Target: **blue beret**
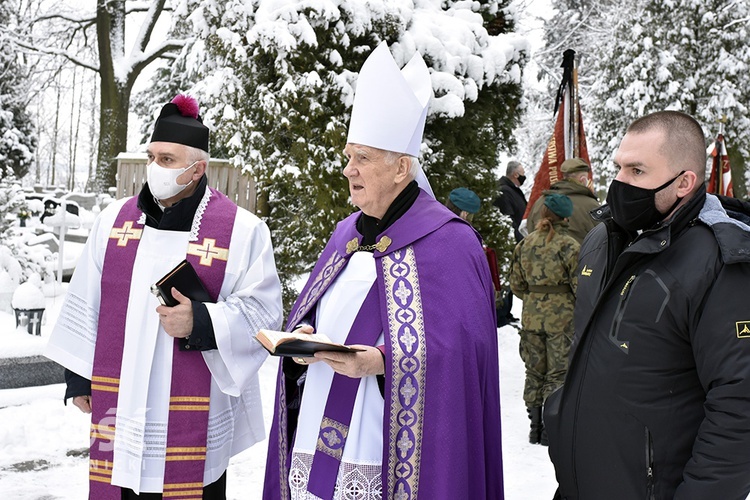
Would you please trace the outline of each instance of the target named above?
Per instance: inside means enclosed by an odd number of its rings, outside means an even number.
[[[458,208],[463,211],[473,214],[479,211],[480,205],[480,198],[472,191],[463,187],[452,190],[449,196],[449,200]]]
[[[552,211],[553,213],[562,218],[566,218],[571,216],[573,212],[573,203],[567,195],[556,193],[550,193],[545,196],[544,205]]]

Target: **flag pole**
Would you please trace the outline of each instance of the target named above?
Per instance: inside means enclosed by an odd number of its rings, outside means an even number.
[[[723,171],[723,147],[722,149],[723,141],[724,128],[727,121],[727,115],[723,115],[718,121],[719,123],[719,133],[716,138],[715,147],[716,154],[715,158],[716,172],[716,185],[718,194],[723,194],[725,190]]]
[[[579,107],[578,84],[578,62],[574,52],[573,57],[572,82],[571,80],[570,96],[571,102],[570,109],[573,116],[572,122],[573,126],[571,133],[573,144],[571,157],[576,158],[580,157],[580,146],[579,129],[580,125],[579,120]]]
[[[524,218],[528,216],[535,203],[545,190],[562,178],[561,163],[572,156],[581,158],[589,165],[588,150],[584,133],[583,121],[578,102],[577,79],[577,67],[574,50],[568,49],[563,52],[563,60],[561,66],[563,70],[562,77],[556,93],[552,115],[554,119],[552,135],[543,154],[540,166],[535,175],[533,185],[528,197],[528,203]],[[594,168],[589,175],[591,180]]]

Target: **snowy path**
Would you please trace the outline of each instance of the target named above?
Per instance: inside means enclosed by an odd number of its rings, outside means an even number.
[[[81,500],[87,490],[87,458],[79,456],[66,456],[70,450],[79,451],[87,447],[88,417],[72,406],[64,407],[60,401],[64,390],[62,384],[42,387],[0,391],[0,499],[25,500]],[[544,447],[527,444],[528,423],[522,399],[523,366],[518,353],[518,335],[512,327],[505,327],[499,330],[499,349],[501,368],[502,416],[506,500],[550,500],[555,490],[554,472]],[[228,470],[228,499],[259,499],[262,488],[267,442],[263,441],[234,458]],[[270,359],[261,368],[264,412],[268,428],[272,412],[273,390],[277,360]],[[520,317],[520,301],[516,301],[519,310],[513,313]]]

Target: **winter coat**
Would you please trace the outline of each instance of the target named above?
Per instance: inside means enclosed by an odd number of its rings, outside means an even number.
[[[518,229],[526,209],[527,203],[526,199],[520,188],[513,183],[507,176],[502,176],[499,181],[500,189],[500,195],[494,200],[493,205],[500,209],[501,213],[505,214],[511,218],[515,236],[517,242],[521,240],[523,236]]]
[[[700,190],[671,220],[635,237],[626,235],[608,216],[608,206],[595,211],[606,220],[587,236],[580,251],[577,297],[574,319],[576,332],[564,387],[550,396],[545,407],[545,423],[549,436],[549,448],[563,499],[599,500],[666,499],[745,499],[750,489],[750,293],[750,226],[728,216],[718,198]],[[750,213],[750,203],[740,208]]]
[[[594,219],[591,214],[591,211],[599,207],[600,203],[594,194],[588,187],[569,180],[561,180],[552,185],[549,190],[543,191],[543,195],[551,193],[558,193],[567,195],[572,201],[574,210],[572,215],[568,218],[570,226],[569,233],[580,244],[588,233],[599,221]],[[540,196],[534,204],[527,218],[527,226],[529,232],[534,230],[541,217],[542,208],[544,200],[544,196]]]

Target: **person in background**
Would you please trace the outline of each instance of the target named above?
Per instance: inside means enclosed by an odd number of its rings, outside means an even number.
[[[529,443],[547,445],[547,438],[542,419],[542,408],[546,398],[563,384],[568,364],[568,354],[573,334],[573,313],[577,281],[575,275],[580,244],[568,234],[567,218],[574,212],[572,202],[566,195],[551,193],[544,196],[541,217],[534,231],[521,241],[514,250],[511,264],[510,285],[513,293],[523,300],[522,325],[520,332],[520,353],[526,368],[525,386],[523,395],[530,421]]]
[[[506,175],[501,177],[498,182],[499,194],[492,204],[504,214],[511,218],[515,238],[516,242],[520,242],[523,236],[519,231],[519,225],[520,225],[527,206],[527,201],[525,196],[519,187],[526,181],[525,170],[521,163],[514,161],[509,161],[506,170]]]
[[[479,210],[481,205],[481,201],[478,195],[473,191],[464,187],[454,188],[449,194],[449,197],[446,203],[446,207],[464,220],[471,223],[473,217]]]
[[[574,341],[564,387],[548,397],[543,417],[549,436],[549,450],[559,485],[558,497],[583,500],[611,498],[677,499],[745,499],[750,491],[750,425],[750,295],[744,291],[750,281],[750,228],[747,224],[748,205],[732,209],[746,211],[741,215],[723,208],[721,198],[705,193],[706,147],[704,132],[695,118],[677,111],[661,111],[638,118],[629,126],[613,159],[618,174],[609,187],[606,205],[596,211],[602,222],[589,233],[580,250]]]
[[[200,118],[197,101],[182,94],[162,108],[148,147],[147,181],[138,196],[119,200],[109,205],[96,220],[75,271],[44,355],[66,367],[66,395],[82,412],[91,413],[90,500],[180,498],[224,499],[229,458],[265,438],[257,371],[268,355],[252,335],[262,328],[278,328],[282,318],[281,292],[268,228],[261,220],[209,186],[205,173],[209,158],[209,131]],[[160,306],[150,287],[184,259],[191,263],[213,302],[195,302],[172,287],[175,307]]]
[[[596,196],[590,188],[590,167],[582,158],[572,158],[562,162],[561,169],[564,178],[555,183],[547,190],[543,191],[543,194],[556,193],[567,195],[573,203],[573,212],[568,219],[569,225],[569,235],[581,244],[587,233],[600,221],[594,219],[591,212],[598,208],[600,204]],[[534,229],[541,217],[544,198],[540,197],[534,204],[527,218],[527,226]]]
[[[503,499],[497,336],[494,313],[494,290],[478,233],[432,197],[418,161],[432,85],[429,71],[419,52],[400,71],[384,42],[368,56],[359,74],[344,154],[348,160],[342,174],[348,179],[351,202],[360,209],[338,224],[291,312],[286,328],[300,332],[320,331],[336,342],[362,349],[355,353],[317,352],[313,358],[283,358],[278,379],[274,419],[269,441],[264,492],[264,499],[479,498]]]
[[[474,215],[478,212],[481,205],[481,201],[477,194],[468,188],[460,187],[451,191],[446,207],[464,220],[471,223]],[[487,258],[491,276],[495,292],[496,307],[500,307],[503,299],[503,289],[500,281],[497,256],[495,250],[483,244],[484,251]]]
[[[518,161],[509,161],[506,170],[506,175],[500,178],[498,182],[499,194],[492,204],[505,215],[511,218],[516,243],[520,242],[525,236],[518,230],[527,207],[527,200],[520,187],[526,180],[524,167]],[[513,295],[510,289],[503,290],[502,299],[496,312],[497,318],[497,326],[501,327],[519,321],[511,314]]]

